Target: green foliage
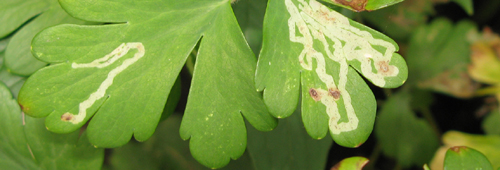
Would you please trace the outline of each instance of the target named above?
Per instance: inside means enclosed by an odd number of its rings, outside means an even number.
[[[330,138],[326,138],[319,140],[311,139],[304,128],[301,119],[300,112],[300,108],[297,108],[293,115],[286,119],[281,119],[277,128],[270,132],[262,132],[250,127],[248,129],[248,151],[254,163],[255,169],[301,169],[320,170],[325,169],[325,163],[327,160],[328,151],[332,144],[332,140]]]
[[[25,116],[21,111],[20,107],[12,96],[8,88],[2,83],[0,83],[0,115],[2,118],[0,124],[0,140],[2,144],[0,147],[0,165],[6,169],[97,169],[102,166],[104,155],[104,149],[95,149],[88,141],[86,133],[75,132],[63,135],[51,133],[44,128],[44,120]]]
[[[199,1],[151,0],[146,1],[124,0],[0,0],[0,113],[0,169],[249,169],[411,169],[420,168],[436,170],[447,169],[500,168],[500,148],[498,103],[495,99],[500,99],[500,39],[494,13],[500,8],[498,1],[444,0],[216,0]],[[481,119],[485,135],[476,127]],[[458,128],[464,132],[448,131]],[[467,19],[460,7],[468,13]],[[481,34],[476,28],[485,28]],[[440,137],[443,146],[438,148]],[[376,133],[369,139],[373,129]]]
[[[267,12],[264,22],[263,45],[257,66],[256,79],[256,86],[259,91],[263,91],[264,101],[271,114],[279,119],[290,116],[297,105],[300,92],[303,100],[301,104],[304,126],[312,138],[319,139],[325,137],[328,131],[337,144],[348,147],[356,147],[365,142],[372,130],[375,117],[376,102],[372,93],[357,71],[376,85],[383,87],[396,87],[402,84],[406,79],[407,73],[406,64],[400,55],[394,52],[398,50],[397,44],[389,38],[382,34],[351,20],[315,1],[271,0],[268,5]],[[305,16],[299,11],[310,12]],[[372,45],[379,47],[373,49]]]
[[[444,163],[444,169],[465,170],[474,169],[489,170],[493,170],[493,168],[491,164],[485,156],[479,152],[471,148],[466,147],[462,146],[458,146],[454,147],[451,147],[446,153],[446,155]]]
[[[381,142],[382,151],[387,155],[396,159],[402,167],[409,167],[412,165],[422,165],[429,162],[432,156],[439,145],[439,141],[436,134],[428,123],[424,120],[416,117],[410,106],[411,98],[410,94],[406,91],[402,91],[393,95],[383,105],[375,125],[375,132],[377,139]]]
[[[362,169],[369,161],[369,160],[363,157],[349,157],[351,158],[347,158],[338,163],[333,167],[332,166],[332,170],[362,170]]]

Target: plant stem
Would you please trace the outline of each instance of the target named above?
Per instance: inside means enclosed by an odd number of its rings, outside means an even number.
[[[381,151],[381,147],[379,143],[377,142],[375,145],[375,146],[369,158],[369,164],[363,169],[369,170],[373,170],[375,169],[375,165],[377,161],[380,156]]]

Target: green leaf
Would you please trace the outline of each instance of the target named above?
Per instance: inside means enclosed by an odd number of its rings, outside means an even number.
[[[119,148],[113,149],[110,161],[112,169],[127,170],[145,169],[149,170],[158,169],[183,170],[208,169],[196,161],[189,152],[189,142],[182,140],[179,136],[179,128],[181,121],[181,117],[174,114],[165,121],[160,123],[154,135],[150,139],[143,143],[139,143],[135,141],[131,141],[126,145]],[[226,167],[221,169],[253,169],[251,162],[249,158],[248,154],[244,154],[240,159],[233,161]]]
[[[231,9],[230,2],[226,0],[212,1],[194,1],[159,0],[147,1],[123,0],[100,1],[86,0],[61,0],[60,4],[71,16],[88,21],[115,23],[100,26],[62,25],[49,28],[38,34],[32,42],[33,52],[36,57],[52,65],[39,70],[29,78],[20,93],[19,103],[23,106],[25,113],[37,117],[46,117],[46,127],[53,132],[64,133],[75,131],[91,119],[87,129],[90,142],[97,147],[118,147],[128,142],[133,135],[137,141],[144,141],[152,135],[159,120],[168,95],[188,55],[202,37],[194,69],[192,84],[180,132],[182,139],[190,139],[190,149],[194,158],[210,168],[218,168],[227,164],[231,158],[235,159],[242,155],[246,147],[246,131],[243,116],[259,130],[272,130],[278,122],[268,114],[260,96],[253,85],[253,78],[256,59],[246,43]]]
[[[457,146],[464,146],[475,149],[485,155],[492,164],[495,169],[500,168],[500,136],[496,135],[481,135],[469,134],[461,132],[455,131],[450,131],[443,134],[442,139],[444,145],[436,153],[431,164],[431,169],[436,170],[442,169],[444,160],[445,154],[450,147]]]
[[[297,105],[300,87],[302,92],[302,118],[307,131],[315,139],[322,139],[329,131],[336,143],[348,147],[356,147],[362,144],[368,137],[372,130],[375,117],[376,105],[375,98],[367,85],[358,73],[363,75],[377,86],[390,88],[400,86],[407,79],[407,69],[404,59],[397,53],[398,47],[396,43],[382,34],[351,20],[313,0],[270,0],[264,22],[264,40],[256,74],[256,86],[258,91],[264,91],[264,100],[269,110],[273,116],[280,118],[291,116]]]
[[[472,38],[471,53],[470,58],[471,62],[468,68],[468,72],[473,79],[479,82],[486,83],[484,84],[500,85],[500,69],[499,71],[500,65],[499,55],[498,53],[496,44],[500,43],[500,39],[499,35],[494,33],[490,30],[486,29],[482,34],[472,34],[474,38]]]
[[[0,115],[3,119],[0,119],[0,141],[3,145],[0,145],[0,167],[8,169],[99,169],[103,163],[104,155],[104,149],[97,149],[90,145],[86,136],[86,132],[80,135],[79,132],[63,135],[55,134],[50,132],[45,129],[43,124],[44,120],[29,117],[24,115],[21,110],[15,99],[13,99],[8,88],[2,83],[0,83]]]
[[[463,170],[469,170],[473,169],[478,170],[493,170],[493,168],[491,164],[488,160],[482,153],[475,150],[471,148],[469,148],[465,146],[454,146],[456,147],[451,147],[446,153],[445,159],[444,162],[444,169]]]
[[[475,84],[467,73],[467,68],[470,61],[470,52],[469,43],[467,39],[468,35],[476,31],[476,27],[474,23],[467,21],[461,21],[454,26],[448,19],[439,18],[435,20],[427,26],[423,26],[416,29],[411,38],[406,59],[407,59],[409,71],[413,73],[408,80],[410,84],[414,84],[421,88],[430,89],[435,91],[462,98],[471,97],[477,88],[477,84]]]
[[[10,72],[20,75],[25,76],[29,76],[37,70],[47,65],[47,63],[40,61],[33,57],[31,50],[31,42],[34,36],[39,32],[45,28],[59,24],[64,23],[70,23],[81,24],[85,22],[77,20],[69,16],[60,6],[57,0],[47,0],[51,3],[46,10],[14,34],[5,52],[5,63]]]
[[[339,162],[333,167],[332,166],[331,170],[362,170],[362,168],[370,161],[366,158],[362,157],[349,157],[351,158],[346,158]]]
[[[421,165],[430,161],[435,151],[439,145],[439,140],[429,124],[424,120],[417,118],[410,107],[410,97],[411,97],[407,91],[400,91],[400,92],[391,96],[382,107],[375,126],[375,134],[381,145],[383,153],[390,157],[395,158],[402,167],[409,167],[412,165]]]
[[[451,0],[451,1],[456,3],[462,7],[467,13],[469,15],[473,15],[474,11],[473,2],[472,0]]]
[[[262,29],[263,25],[262,25],[267,4],[268,0],[238,0],[233,6],[234,13],[249,45],[255,54],[258,54],[261,48],[262,42]]]
[[[500,127],[499,129],[500,121],[500,113],[498,109],[494,109],[496,110],[491,111],[486,118],[485,117],[482,123],[482,127],[486,134],[496,135],[500,135]]]
[[[3,23],[0,27],[0,39],[10,34],[24,23],[34,16],[40,13],[45,10],[49,7],[50,3],[45,0],[2,0],[2,6],[0,6],[0,23]]]
[[[300,108],[298,108],[293,115],[286,119],[281,119],[277,128],[270,132],[262,132],[250,127],[248,129],[248,151],[252,159],[256,169],[296,169],[321,170],[325,169],[328,153],[332,143],[331,139],[327,138],[320,140],[311,139],[308,135],[301,122],[300,112]]]
[[[386,34],[390,37],[396,40],[405,40],[405,43],[413,31],[421,25],[425,24],[427,21],[428,15],[433,12],[433,6],[430,0],[406,0],[400,3],[402,4],[395,5],[375,11],[369,12],[364,12],[359,14],[366,20],[366,22],[378,28],[382,32]]]
[[[404,0],[322,0],[322,1],[340,6],[357,12],[365,11],[371,11],[380,9],[385,7],[390,6],[403,1]]]
[[[3,82],[11,91],[14,96],[14,98],[17,98],[19,93],[20,88],[21,88],[24,83],[26,79],[27,78],[22,77],[12,74],[5,68],[0,68],[0,82]],[[0,56],[2,55],[0,52]]]

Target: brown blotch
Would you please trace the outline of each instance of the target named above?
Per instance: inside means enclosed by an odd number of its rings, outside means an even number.
[[[338,100],[339,99],[341,94],[339,90],[335,88],[329,88],[328,91],[330,96],[331,96],[336,100]]]
[[[457,153],[460,153],[460,150],[465,150],[468,148],[465,146],[454,146],[449,149]]]
[[[61,116],[61,120],[64,121],[69,121],[73,119],[73,115],[69,113],[65,113]]]
[[[319,101],[321,99],[321,95],[318,93],[316,89],[312,88],[310,88],[309,92],[311,97],[316,101]]]
[[[391,75],[393,71],[393,70],[390,69],[390,66],[388,61],[381,61],[377,63],[377,69],[380,74],[385,75]]]
[[[349,6],[357,12],[365,11],[366,10],[365,7],[367,3],[368,0],[349,0],[351,1],[345,0],[331,0],[334,2],[342,5]]]

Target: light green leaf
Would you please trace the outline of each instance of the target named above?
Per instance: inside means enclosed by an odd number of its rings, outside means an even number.
[[[333,167],[332,166],[331,170],[362,170],[362,168],[370,161],[366,158],[362,157],[349,157],[351,158],[346,158],[339,162]]]
[[[412,165],[421,165],[430,161],[435,151],[439,145],[438,137],[429,124],[423,120],[416,117],[410,107],[411,95],[405,90],[391,96],[384,104],[377,119],[375,127],[375,134],[381,145],[383,153],[390,157],[395,158],[402,167],[409,167]]]
[[[436,153],[432,161],[431,165],[431,169],[436,170],[440,170],[443,166],[443,162],[445,159],[445,154],[450,147],[457,146],[464,146],[475,149],[485,155],[492,164],[495,169],[500,167],[500,136],[496,135],[485,135],[469,134],[461,132],[455,131],[450,131],[443,134],[442,139],[444,145]]]
[[[297,105],[300,87],[302,91],[302,118],[307,131],[315,139],[322,139],[329,131],[336,143],[348,147],[356,147],[360,145],[367,139],[373,128],[376,106],[375,98],[367,85],[358,73],[363,75],[377,86],[390,88],[400,86],[407,79],[407,69],[404,59],[397,53],[398,47],[396,43],[382,34],[351,20],[313,0],[270,0],[264,23],[264,35],[263,48],[259,58],[256,76],[256,86],[259,91],[264,91],[264,100],[271,114],[279,118],[291,116]]]
[[[454,146],[447,150],[444,162],[444,169],[457,170],[493,170],[493,168],[491,164],[488,160],[482,153],[475,150],[471,148],[469,148],[465,146]]]
[[[408,83],[416,85],[421,88],[430,89],[439,92],[462,98],[471,97],[477,88],[477,84],[473,81],[467,73],[467,68],[470,61],[470,52],[469,43],[467,39],[468,35],[476,31],[476,27],[474,23],[467,21],[462,21],[454,25],[448,19],[438,18],[428,25],[417,28],[411,37],[407,55],[408,68],[413,74],[409,78]]]
[[[482,127],[486,134],[496,135],[500,135],[500,127],[499,129],[500,121],[500,113],[498,109],[494,109],[496,110],[491,111],[486,118],[485,117],[482,123]]]
[[[190,139],[190,149],[194,158],[210,168],[218,168],[227,164],[231,158],[235,159],[242,155],[246,147],[246,131],[243,116],[259,130],[272,130],[278,122],[268,114],[259,94],[253,85],[253,77],[256,59],[246,43],[231,9],[230,2],[226,0],[210,1],[194,1],[159,0],[147,1],[123,0],[100,1],[86,0],[61,0],[60,4],[70,15],[83,20],[99,22],[116,23],[101,26],[61,25],[44,30],[35,37],[32,43],[34,54],[40,59],[51,64],[32,75],[26,82],[20,93],[19,103],[23,105],[25,113],[37,117],[46,117],[46,127],[53,132],[64,133],[75,131],[91,119],[87,129],[90,142],[97,147],[118,147],[128,142],[133,135],[137,141],[144,141],[152,135],[159,120],[168,95],[187,57],[201,38],[189,96],[180,131],[181,138]]]
[[[456,3],[462,7],[467,13],[469,15],[473,15],[474,11],[473,2],[472,0],[451,0],[451,1]]]
[[[29,76],[37,70],[47,65],[47,63],[40,61],[33,57],[31,50],[31,42],[34,36],[39,32],[45,28],[59,24],[64,23],[69,23],[82,24],[84,21],[77,20],[69,16],[60,6],[57,0],[46,0],[51,3],[46,10],[42,11],[44,12],[38,16],[14,34],[5,52],[5,64],[9,71],[16,74],[24,76]]]
[[[328,153],[332,143],[331,139],[327,138],[320,140],[311,139],[308,135],[302,124],[300,113],[300,108],[298,108],[293,115],[286,119],[281,119],[277,128],[270,132],[262,132],[250,127],[248,129],[248,151],[252,159],[256,169],[296,169],[321,170],[325,169]]]
[[[380,9],[385,7],[390,6],[403,1],[404,0],[322,0],[322,1],[340,6],[357,12],[365,11],[371,11]]]
[[[75,132],[70,134],[62,135],[52,133],[46,130],[43,125],[43,119],[38,119],[24,116],[16,100],[12,98],[9,89],[2,83],[0,83],[0,115],[3,119],[0,119],[0,141],[3,145],[0,145],[0,167],[7,169],[99,169],[103,163],[104,155],[104,150],[94,148],[89,144],[85,133]]]
[[[158,170],[162,169],[177,170],[204,170],[208,169],[196,161],[189,152],[189,141],[183,141],[179,136],[179,128],[181,121],[181,116],[174,114],[165,121],[160,123],[154,135],[150,139],[143,143],[139,143],[135,141],[131,141],[126,145],[119,148],[113,149],[110,161],[112,169],[123,170],[135,170],[139,169],[146,170]],[[250,158],[249,158],[248,154],[244,154],[242,157],[235,161],[233,161],[226,167],[221,169],[234,169],[249,170],[253,169]]]
[[[2,23],[0,26],[0,39],[10,34],[24,23],[34,16],[40,13],[48,8],[50,4],[47,0],[2,0],[2,4],[0,7],[0,23]]]

